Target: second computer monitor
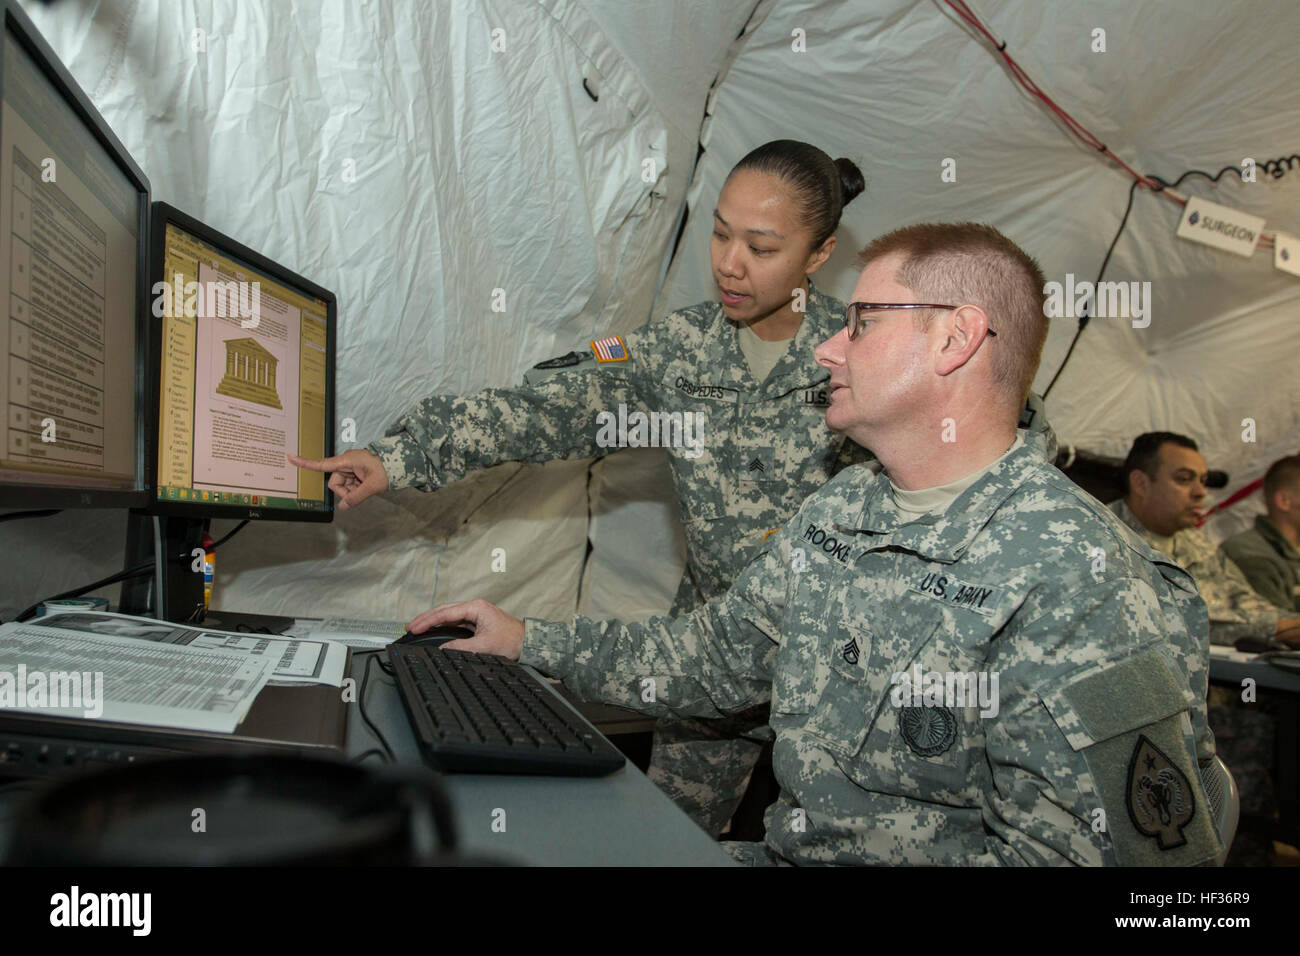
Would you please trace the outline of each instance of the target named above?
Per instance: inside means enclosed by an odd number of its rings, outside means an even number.
[[[15,2],[0,0],[3,35],[0,45],[0,318],[0,507],[138,507],[149,501],[146,414],[143,401],[149,187],[144,174]]]
[[[334,295],[164,203],[155,203],[151,227],[152,260],[151,281],[157,399],[155,513],[194,517],[241,517],[330,521],[334,500],[321,473],[299,470],[286,461],[287,453],[315,459],[333,454],[336,301]]]

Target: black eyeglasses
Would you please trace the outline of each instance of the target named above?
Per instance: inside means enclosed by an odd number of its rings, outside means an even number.
[[[845,320],[845,327],[850,341],[855,340],[863,326],[862,313],[875,310],[893,310],[924,309],[953,310],[960,307],[951,305],[914,303],[885,303],[853,302],[847,306]],[[988,328],[987,334],[996,338],[996,332]]]

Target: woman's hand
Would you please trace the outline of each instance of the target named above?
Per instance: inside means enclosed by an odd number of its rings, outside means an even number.
[[[338,498],[339,511],[357,506],[371,496],[386,491],[389,486],[388,477],[381,461],[374,453],[364,449],[353,449],[329,458],[318,460],[311,460],[292,455],[287,456],[288,460],[297,467],[330,474],[328,486]]]

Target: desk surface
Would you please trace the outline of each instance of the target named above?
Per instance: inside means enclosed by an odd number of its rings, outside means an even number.
[[[640,865],[644,866],[727,865],[734,861],[630,762],[620,771],[601,778],[571,778],[510,775],[450,774],[444,777],[454,808],[460,841],[465,851],[510,862],[540,865]],[[384,735],[399,763],[422,763],[416,742],[393,681],[376,664],[372,664],[364,701],[366,713]],[[352,758],[379,745],[354,704],[350,706],[346,752]],[[366,658],[380,655],[356,655],[352,672],[360,689]]]
[[[1215,682],[1239,684],[1241,680],[1248,677],[1254,679],[1259,686],[1300,694],[1300,673],[1273,665],[1264,660],[1256,659],[1242,660],[1240,654],[1233,652],[1231,657],[1212,648],[1210,656],[1210,681]]]

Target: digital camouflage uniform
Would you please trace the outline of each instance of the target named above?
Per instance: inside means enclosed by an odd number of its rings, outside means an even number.
[[[1281,612],[1256,593],[1235,563],[1220,552],[1204,533],[1193,527],[1174,533],[1171,557],[1192,576],[1208,608],[1211,644],[1231,645],[1241,637],[1272,638]],[[1147,530],[1122,497],[1107,505],[1121,520],[1157,550],[1158,538]]]
[[[1210,642],[1230,646],[1243,637],[1266,639],[1273,637],[1281,611],[1256,592],[1236,564],[1201,531],[1190,527],[1172,535],[1172,558],[1191,574],[1208,608]],[[1208,718],[1214,730],[1218,751],[1237,781],[1242,814],[1272,819],[1278,806],[1273,775],[1275,736],[1275,714],[1270,702],[1262,697],[1248,703],[1241,700],[1240,688],[1216,684],[1208,693]],[[1266,864],[1272,855],[1271,840],[1242,828],[1235,839],[1228,865]],[[1160,540],[1149,532],[1123,499],[1108,505],[1116,515],[1155,548]]]
[[[524,387],[487,389],[469,396],[433,396],[417,404],[368,447],[383,461],[391,489],[411,486],[429,492],[478,470],[509,461],[536,463],[565,458],[598,458],[612,450],[598,445],[597,412],[630,411],[704,414],[704,451],[695,458],[692,448],[667,447],[679,513],[685,530],[688,563],[670,614],[675,616],[722,595],[756,553],[765,537],[791,516],[803,500],[847,464],[872,460],[868,453],[825,427],[829,372],[814,362],[813,348],[843,328],[845,305],[809,284],[806,313],[790,348],[761,384],[754,380],[737,342],[737,327],[714,301],[687,308],[624,335],[625,360],[600,362],[591,348],[548,361],[528,373]],[[766,739],[766,713],[761,701],[755,712],[712,721],[664,720],[656,728],[649,776],[710,835],[717,835],[732,815]],[[1051,460],[1057,443],[1036,396],[1025,409],[1029,441]]]
[[[1185,572],[1156,555],[1028,444],[1011,450],[941,513],[909,518],[895,508],[886,478],[860,466],[846,470],[813,495],[764,547],[724,597],[684,617],[633,624],[577,618],[570,624],[527,620],[521,660],[562,678],[581,695],[649,712],[725,716],[770,698],[780,796],[766,814],[766,846],[734,848],[748,862],[914,864],[1195,864],[1212,859],[1220,848],[1197,771],[1197,741],[1212,750],[1203,710],[1204,677],[1198,686],[1184,664],[1207,649],[1204,606]],[[895,675],[914,671],[999,675],[996,715],[958,701],[894,699]]]

